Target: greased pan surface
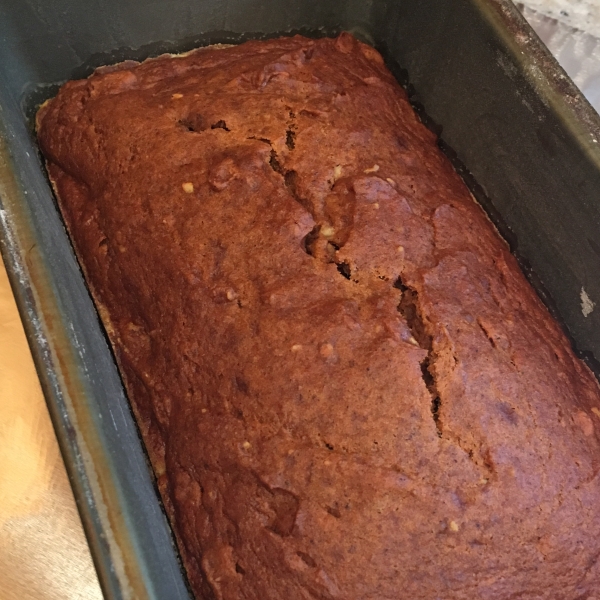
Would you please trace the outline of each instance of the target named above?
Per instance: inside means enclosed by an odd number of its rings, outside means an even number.
[[[477,196],[485,192],[505,225],[508,239],[532,266],[579,349],[600,356],[600,322],[595,304],[600,297],[600,182],[597,117],[508,2],[487,0],[440,2],[302,2],[292,5],[282,2],[108,2],[92,5],[70,1],[26,3],[0,2],[0,184],[2,248],[106,596],[110,598],[186,598],[187,590],[115,366],[59,217],[41,165],[31,127],[34,105],[53,94],[59,82],[89,74],[93,67],[130,58],[139,59],[165,51],[183,51],[197,45],[296,31],[320,34],[349,30],[382,48],[392,62],[406,68],[427,114],[443,126],[442,136],[478,180]]]

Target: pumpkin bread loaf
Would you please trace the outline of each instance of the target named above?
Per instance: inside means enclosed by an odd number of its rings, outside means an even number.
[[[600,391],[594,376],[573,354],[570,344],[529,285],[507,247],[419,119],[377,52],[345,33],[336,39],[285,38],[214,48],[100,69],[86,80],[69,82],[38,113],[39,140],[70,236],[112,344],[194,592],[205,600],[540,600],[600,599]]]

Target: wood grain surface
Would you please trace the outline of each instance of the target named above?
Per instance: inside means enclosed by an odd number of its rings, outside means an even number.
[[[0,261],[0,600],[100,600],[102,595],[54,433],[4,267]]]

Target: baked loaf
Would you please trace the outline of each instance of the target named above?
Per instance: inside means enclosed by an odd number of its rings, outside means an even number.
[[[526,281],[504,243],[437,146],[435,136],[422,125],[377,52],[346,34],[334,39],[284,38],[225,48],[212,48],[99,70],[86,80],[69,82],[38,113],[39,139],[70,235],[112,343],[193,588],[199,599],[238,600],[427,600],[600,599],[600,392],[594,376],[573,356],[570,345]]]

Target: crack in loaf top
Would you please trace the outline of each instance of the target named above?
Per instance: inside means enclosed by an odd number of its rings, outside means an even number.
[[[572,599],[600,591],[597,561],[600,551],[598,418],[600,403],[597,382],[581,363],[524,278],[505,245],[415,114],[377,52],[345,34],[336,39],[285,38],[119,65],[66,85],[38,114],[39,139],[69,232],[111,339],[194,590],[200,597],[226,599],[397,599],[530,598]]]

